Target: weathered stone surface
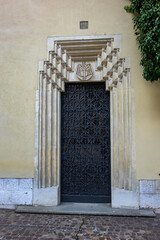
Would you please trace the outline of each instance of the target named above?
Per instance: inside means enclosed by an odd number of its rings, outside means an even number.
[[[155,180],[140,180],[140,193],[155,193]]]
[[[0,179],[0,208],[2,208],[5,206],[8,208],[13,208],[13,206],[17,204],[28,205],[32,204],[32,179]]]
[[[30,179],[19,179],[19,189],[23,189],[21,190],[28,189],[32,189],[33,185],[33,182],[32,181],[34,180]]]
[[[140,194],[140,207],[143,208],[160,208],[160,194],[152,193],[154,194]]]
[[[140,180],[140,207],[143,208],[160,208],[160,181],[158,180]]]
[[[160,193],[160,180],[156,180],[156,193]]]
[[[13,190],[11,191],[16,190],[18,189],[18,179],[4,179],[3,181],[4,185],[4,189],[9,190]]]
[[[0,189],[3,189],[3,179],[0,179]]]

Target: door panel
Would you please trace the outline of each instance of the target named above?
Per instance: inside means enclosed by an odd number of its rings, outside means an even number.
[[[111,202],[111,184],[110,161],[110,93],[105,90],[105,83],[91,83],[70,83],[66,84],[66,89],[62,96],[61,129],[61,201],[74,202],[93,202],[97,203],[104,202]]]

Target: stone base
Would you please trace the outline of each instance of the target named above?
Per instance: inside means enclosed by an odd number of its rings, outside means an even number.
[[[32,205],[32,192],[33,180],[31,179],[0,179],[0,208],[14,208],[14,205]]]
[[[60,203],[59,192],[59,187],[57,186],[53,187],[45,188],[41,188],[39,189],[35,188],[33,192],[33,205],[51,206],[56,206]]]
[[[138,209],[139,207],[139,196],[138,192],[129,191],[121,189],[115,188],[113,188],[112,191],[112,207],[115,208],[129,208]]]
[[[35,186],[32,192],[33,183],[33,179],[0,179],[0,208],[14,209],[16,205],[32,205],[52,206],[56,206],[60,204],[60,192],[58,186],[48,188],[44,188],[38,189]],[[140,180],[140,193],[116,188],[112,188],[112,208],[127,208],[131,209],[132,208],[136,209],[141,208],[156,208],[156,209],[160,208],[160,180]],[[32,194],[33,196],[33,202],[32,199]]]
[[[160,208],[160,180],[140,180],[140,207],[143,208]]]

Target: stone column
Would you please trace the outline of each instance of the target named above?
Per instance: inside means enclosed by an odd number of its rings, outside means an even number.
[[[134,126],[134,97],[133,90],[130,84],[130,73],[127,69],[123,76],[123,81],[118,83],[117,88],[113,88],[111,91],[111,122],[112,120],[111,129],[111,153],[112,157],[111,161],[112,167],[112,207],[123,208],[139,208],[139,193],[138,182],[136,179],[135,149]]]
[[[34,191],[33,189],[33,204],[36,205],[53,206],[58,204],[60,200],[59,197],[59,185],[57,185],[59,182],[59,163],[60,133],[58,125],[58,122],[60,122],[60,93],[57,88],[55,84],[53,85],[50,77],[51,75],[51,70],[48,62],[43,62],[45,63],[41,63],[41,70],[39,76],[39,91],[37,91],[36,124],[36,136],[35,166]]]

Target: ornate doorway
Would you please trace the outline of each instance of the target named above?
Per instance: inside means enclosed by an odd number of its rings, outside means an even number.
[[[110,96],[109,91],[105,91],[105,85],[104,81],[99,83],[74,83],[66,84],[66,88],[64,93],[62,93],[61,112],[61,187],[61,202],[81,202],[100,203],[104,202],[106,203],[111,201],[111,183],[110,160]]]
[[[134,91],[131,85],[130,68],[129,59],[121,57],[121,35],[104,35],[100,36],[83,36],[61,37],[48,38],[47,45],[47,61],[39,61],[39,82],[36,101],[36,120],[35,143],[35,172],[34,179],[33,202],[36,205],[52,206],[60,204],[61,200],[61,179],[61,157],[63,154],[63,149],[61,155],[61,95],[63,95],[68,84],[84,84],[84,83],[93,85],[105,83],[106,96],[110,96],[110,133],[111,151],[110,155],[111,173],[111,201],[112,207],[138,208],[139,204],[139,184],[136,178],[135,137],[134,121],[135,117],[134,112]],[[101,92],[95,99],[93,103],[101,106]],[[92,130],[103,131],[103,129],[94,126],[89,128]],[[105,130],[108,125],[106,120],[101,123]],[[107,150],[103,146],[101,150],[102,152]],[[95,115],[95,110],[91,112]],[[83,126],[88,128],[88,124]],[[106,153],[104,153],[104,163]],[[99,194],[98,188],[96,194]],[[90,116],[86,115],[87,119]],[[107,145],[105,141],[103,144]],[[103,181],[101,180],[101,187]],[[74,139],[69,141],[75,141]]]

